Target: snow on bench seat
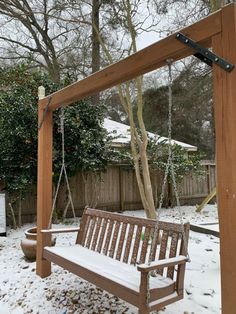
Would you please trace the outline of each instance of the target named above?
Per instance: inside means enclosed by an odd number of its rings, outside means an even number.
[[[140,284],[140,273],[137,269],[137,267],[132,265],[126,264],[86,248],[79,245],[75,245],[67,247],[44,247],[45,252],[53,253],[57,256],[69,261],[77,265],[85,268],[108,279],[113,281],[134,291],[139,292]],[[164,288],[173,285],[174,281],[169,278],[163,277],[158,274],[156,278],[150,277],[150,290]]]

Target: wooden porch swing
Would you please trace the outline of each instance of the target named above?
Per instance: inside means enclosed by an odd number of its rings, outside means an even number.
[[[60,107],[69,105],[76,101],[124,82],[161,67],[165,64],[167,59],[177,60],[195,54],[209,64],[213,63],[215,119],[216,125],[218,196],[221,244],[222,314],[235,314],[236,251],[231,249],[236,244],[236,181],[233,175],[236,171],[235,159],[236,155],[236,91],[234,87],[236,79],[236,72],[232,64],[236,64],[236,7],[233,3],[208,17],[144,49],[133,55],[65,88],[39,100],[39,124],[38,161],[37,248],[37,274],[42,277],[50,276],[51,270],[51,261],[59,265],[137,306],[140,313],[147,313],[160,308],[183,297],[183,282],[187,251],[186,241],[188,237],[188,225],[184,226],[186,237],[184,242],[182,226],[177,224],[158,222],[158,231],[162,233],[159,251],[159,260],[156,260],[156,250],[149,265],[146,264],[150,250],[148,244],[149,237],[157,225],[153,220],[130,217],[89,209],[84,212],[81,223],[81,229],[63,230],[47,230],[51,212],[52,203],[52,114],[54,110]],[[51,233],[77,231],[78,235],[75,246],[60,248],[51,248]],[[148,273],[157,269],[157,276],[149,278]],[[214,52],[213,57],[210,50],[205,50],[206,47],[212,47]],[[145,239],[141,241],[140,236],[143,231]],[[157,242],[153,247],[157,250]],[[137,266],[132,265],[137,263],[142,263]]]

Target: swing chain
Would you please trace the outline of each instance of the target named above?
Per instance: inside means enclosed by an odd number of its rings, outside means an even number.
[[[71,205],[72,211],[74,219],[76,222],[76,218],[74,206],[71,190],[70,188],[69,181],[66,169],[65,158],[65,133],[64,126],[65,116],[64,109],[63,107],[59,110],[61,110],[60,115],[60,125],[61,139],[62,159],[62,163],[59,177],[53,202],[49,223],[48,227],[50,228],[52,220],[53,213],[55,209],[56,203],[57,198],[62,178],[63,172],[64,172],[65,179],[68,192],[68,200],[63,216],[64,219],[69,205],[70,203]]]
[[[175,174],[175,171],[173,162],[172,139],[172,108],[173,104],[172,89],[173,82],[172,73],[172,66],[173,60],[171,59],[166,60],[168,67],[168,101],[169,99],[168,108],[168,157],[165,169],[164,177],[161,192],[159,204],[156,221],[153,233],[152,241],[148,261],[148,265],[150,265],[153,259],[155,246],[154,244],[157,240],[159,228],[159,223],[160,211],[161,211],[164,199],[165,191],[166,183],[167,185],[169,170],[170,172],[171,178],[173,185],[173,187],[180,218],[181,231],[183,239],[184,250],[186,253],[187,261],[190,261],[188,250],[187,241],[185,233],[184,226],[183,213],[180,204],[179,196]],[[148,272],[147,279],[147,293],[146,302],[149,306],[150,298],[150,277],[156,275],[155,271],[151,271],[153,272]]]

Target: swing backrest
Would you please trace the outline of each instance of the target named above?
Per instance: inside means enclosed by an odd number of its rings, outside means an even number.
[[[147,263],[150,252],[150,246],[151,238],[156,222],[155,220],[143,218],[128,216],[122,214],[112,213],[100,210],[86,208],[81,219],[80,230],[77,239],[77,243],[87,248],[128,264],[138,264]],[[181,224],[159,221],[159,239],[153,239],[155,247],[153,253],[152,260],[164,259],[181,255],[186,255],[186,250],[183,239],[182,232],[182,228]],[[174,271],[173,266],[167,270],[167,276],[173,279]],[[186,241],[188,241],[189,228],[189,224],[185,224],[184,226]]]

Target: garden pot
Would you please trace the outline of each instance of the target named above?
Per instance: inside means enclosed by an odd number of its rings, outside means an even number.
[[[31,261],[35,261],[36,259],[37,238],[37,227],[33,227],[31,228],[30,228],[25,231],[25,236],[26,238],[21,241],[21,247],[24,254],[26,258],[27,259]],[[52,239],[52,246],[54,246],[56,242],[56,238],[54,236]]]

